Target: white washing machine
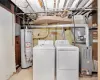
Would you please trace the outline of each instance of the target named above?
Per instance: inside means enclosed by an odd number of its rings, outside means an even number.
[[[33,80],[54,80],[55,78],[55,48],[52,44],[47,44],[43,45],[43,43],[41,46],[41,42],[40,40],[40,45],[35,46],[33,49]],[[45,44],[46,43],[51,42],[50,43],[52,42],[50,41],[48,41],[46,42],[45,40]],[[42,42],[44,43],[44,41]]]
[[[70,45],[69,45],[68,41],[64,40],[58,40],[55,42],[56,50],[56,80],[79,80],[79,51],[78,47],[77,47]]]

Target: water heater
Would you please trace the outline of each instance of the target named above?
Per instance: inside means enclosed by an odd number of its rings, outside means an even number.
[[[32,41],[32,30],[30,29],[21,29],[21,67],[23,68],[27,68],[31,66],[32,66],[32,62],[33,56],[32,58],[33,54],[32,51],[33,53],[32,46],[33,48],[32,44],[33,46]]]

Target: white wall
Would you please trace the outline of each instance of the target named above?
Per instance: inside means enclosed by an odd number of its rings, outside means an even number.
[[[21,33],[20,32],[21,27],[17,22],[15,25],[15,36],[20,36]]]
[[[15,22],[14,15],[13,14],[9,12],[5,9],[1,7],[0,8],[0,80],[8,80],[8,79],[13,73],[14,72],[16,71],[15,66],[15,23],[14,20]]]

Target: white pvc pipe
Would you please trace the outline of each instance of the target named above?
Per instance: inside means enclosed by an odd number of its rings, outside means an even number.
[[[57,25],[50,25],[44,26],[32,25],[29,27],[34,28],[56,28],[69,27],[74,27],[74,24],[61,24]],[[87,24],[75,24],[75,27],[79,27],[82,28],[80,27],[84,28],[87,27]]]

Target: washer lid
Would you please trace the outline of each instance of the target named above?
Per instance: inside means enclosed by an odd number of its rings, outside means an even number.
[[[38,45],[34,47],[32,48],[34,49],[54,49],[56,48],[52,45]]]
[[[65,45],[59,46],[60,45],[56,46],[56,49],[59,50],[63,51],[66,50],[75,50],[73,51],[79,50],[79,48],[75,46],[69,45]]]
[[[38,40],[38,45],[44,45],[42,44],[47,45],[53,45],[53,40]]]

